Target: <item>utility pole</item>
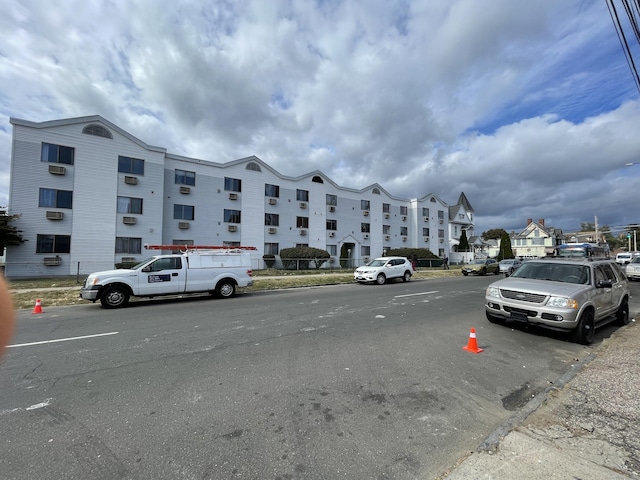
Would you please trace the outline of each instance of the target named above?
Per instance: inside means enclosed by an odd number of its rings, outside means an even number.
[[[598,220],[597,216],[593,217],[595,218],[595,243],[599,243],[598,236]]]

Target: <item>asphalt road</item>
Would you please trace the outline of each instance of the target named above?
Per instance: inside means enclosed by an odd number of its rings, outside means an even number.
[[[484,288],[498,276],[424,280],[378,286],[344,285],[243,294],[231,300],[213,300],[208,297],[141,302],[122,310],[102,310],[97,304],[46,308],[42,315],[19,311],[17,332],[0,365],[0,470],[3,479],[303,479],[433,479],[479,445],[487,435],[531,399],[592,352],[613,327],[598,331],[594,348],[568,343],[562,335],[490,324],[483,315]],[[476,355],[463,350],[473,326],[483,352]]]

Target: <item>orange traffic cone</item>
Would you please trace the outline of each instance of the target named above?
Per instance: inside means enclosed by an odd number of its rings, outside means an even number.
[[[483,351],[483,349],[479,348],[478,348],[475,328],[471,328],[470,332],[470,336],[467,345],[463,347],[462,348],[475,354],[479,353]]]
[[[43,313],[43,312],[40,299],[37,299],[35,305],[34,310],[33,308],[32,314],[39,314]]]

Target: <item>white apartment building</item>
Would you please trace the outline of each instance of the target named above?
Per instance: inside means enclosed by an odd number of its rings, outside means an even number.
[[[278,254],[281,249],[303,245],[327,250],[333,257],[329,265],[338,266],[341,252],[346,252],[349,265],[356,266],[391,249],[404,247],[425,248],[442,257],[453,251],[462,230],[472,235],[474,226],[473,209],[462,192],[456,205],[448,205],[435,194],[428,194],[418,199],[397,198],[376,183],[359,190],[340,186],[319,170],[296,177],[284,176],[255,156],[224,163],[173,155],[161,147],[149,145],[100,116],[90,116],[42,122],[34,122],[11,118],[13,129],[9,213],[21,215],[13,223],[22,233],[25,243],[7,248],[5,271],[7,278],[85,274],[113,268],[117,262],[142,261],[153,253],[144,249],[144,244],[255,246],[254,268],[264,268],[263,254]]]

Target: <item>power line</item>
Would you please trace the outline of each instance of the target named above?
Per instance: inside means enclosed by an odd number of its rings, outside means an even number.
[[[610,15],[615,28],[628,64],[637,87],[640,93],[640,76],[636,67],[630,47],[626,37],[617,11],[615,5],[615,0],[607,0],[607,4]],[[640,11],[640,5],[639,0],[635,0],[633,4],[629,4],[629,0],[620,0],[625,10],[637,42],[640,43],[640,30],[636,17]],[[634,10],[634,3],[635,5],[635,13]]]

